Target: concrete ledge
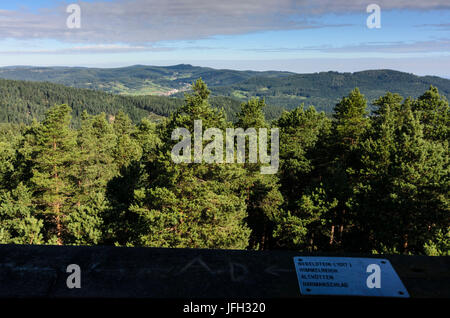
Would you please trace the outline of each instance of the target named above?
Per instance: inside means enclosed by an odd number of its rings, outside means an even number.
[[[317,254],[300,253],[291,251],[252,251],[140,248],[108,247],[36,246],[0,245],[0,297],[6,298],[19,297],[72,298],[89,297],[114,298],[246,298],[290,298],[301,297],[293,260],[293,256],[320,256],[372,257],[389,259],[412,298],[450,298],[450,257],[437,257],[389,255]],[[69,264],[78,264],[81,269],[81,289],[69,289],[66,284],[66,279],[70,274],[66,270]]]

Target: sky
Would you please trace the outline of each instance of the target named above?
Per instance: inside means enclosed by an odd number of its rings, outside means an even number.
[[[41,66],[63,66],[118,67],[138,64],[153,65],[171,65],[183,63],[217,68],[290,71],[300,73],[327,71],[353,72],[370,69],[393,69],[421,75],[433,75],[450,78],[450,0],[211,0],[15,0],[0,0],[0,66],[26,65]],[[380,9],[379,28],[368,28],[367,19],[375,12],[366,10],[369,4],[376,4]],[[70,4],[76,4],[80,11],[67,11]]]

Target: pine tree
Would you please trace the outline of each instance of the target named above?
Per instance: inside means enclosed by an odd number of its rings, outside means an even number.
[[[326,229],[329,225],[329,210],[335,207],[336,203],[334,199],[327,196],[321,182],[325,167],[329,164],[326,159],[327,149],[323,152],[323,143],[329,136],[331,123],[324,113],[318,113],[312,106],[305,110],[303,105],[289,112],[285,112],[275,124],[280,128],[280,178],[281,190],[284,200],[283,209],[278,218],[275,234],[279,246],[292,249],[305,249],[314,250],[327,245],[321,242],[325,241]]]
[[[246,102],[241,104],[241,110],[237,116],[238,120],[235,127],[240,127],[246,129],[250,127],[257,128],[266,128],[269,126],[265,120],[264,109],[266,106],[264,99],[254,98]]]
[[[445,96],[439,95],[438,88],[431,86],[429,90],[428,90],[415,101],[413,102],[412,107],[413,110],[423,126],[424,137],[431,140],[442,141],[448,141],[450,138],[450,109],[449,104]]]
[[[435,235],[434,238],[425,243],[424,247],[425,251],[425,254],[429,256],[450,256],[450,230],[448,227],[446,232],[444,228],[444,230],[438,230]]]
[[[0,195],[0,243],[5,244],[44,244],[43,231],[43,220],[37,218],[35,206],[32,202],[32,194],[27,187],[20,183],[17,188]]]
[[[357,145],[359,141],[366,129],[369,121],[367,117],[367,102],[363,95],[362,95],[357,87],[346,97],[343,97],[341,101],[335,106],[333,116],[336,120],[333,128],[335,133],[337,144],[342,152],[348,151]]]
[[[106,184],[118,173],[118,169],[114,161],[113,154],[116,144],[116,137],[110,124],[106,121],[105,114],[90,116],[85,112],[82,116],[81,128],[78,132],[77,140],[77,144],[79,151],[78,160],[76,163],[77,195],[74,199],[76,205],[80,205],[89,201],[90,194],[101,192],[105,192]]]
[[[138,228],[138,216],[134,213],[130,211],[130,206],[134,200],[134,193],[138,189],[148,186],[149,171],[151,166],[158,156],[158,147],[162,146],[159,134],[164,122],[158,125],[155,124],[146,119],[143,119],[137,129],[131,127],[127,129],[128,133],[134,132],[130,136],[134,142],[138,144],[142,150],[142,155],[139,161],[132,159],[127,165],[123,165],[120,170],[120,174],[116,176],[108,183],[106,192],[110,208],[106,210],[103,219],[104,223],[103,230],[104,238],[103,242],[108,244],[131,245],[136,244],[140,231]]]
[[[142,149],[135,139],[134,136],[136,129],[131,120],[123,111],[119,111],[115,117],[113,125],[117,140],[116,142],[116,146],[113,152],[115,162],[120,169],[129,165],[134,161],[138,161],[142,155]]]
[[[247,216],[246,221],[251,230],[249,248],[260,249],[270,249],[275,243],[273,239],[273,232],[283,198],[279,190],[278,177],[273,174],[261,174],[260,168],[262,163],[249,163],[249,148],[246,144],[246,162],[244,166],[246,170],[246,174],[245,181],[242,185],[242,192],[246,194]],[[257,131],[262,128],[269,129],[269,124],[266,122],[263,110],[266,106],[263,99],[252,99],[247,102],[241,104],[241,110],[237,116],[238,121],[234,128],[253,129]],[[258,143],[262,140],[258,140]]]
[[[0,193],[10,188],[11,178],[14,171],[14,167],[15,151],[14,147],[11,143],[6,140],[0,140]]]
[[[382,110],[375,122],[370,138],[363,144],[361,181],[354,189],[354,201],[358,203],[357,227],[360,232],[360,240],[366,242],[360,249],[366,252],[372,250],[387,253],[423,253],[425,244],[450,225],[448,217],[449,207],[448,193],[449,189],[448,177],[449,173],[448,156],[448,144],[427,140],[423,135],[423,126],[412,110],[413,100],[407,99],[400,105],[392,103],[392,96],[386,96],[377,102]]]
[[[75,185],[73,196],[71,199],[74,209],[67,219],[67,230],[70,241],[76,244],[96,244],[101,240],[102,236],[101,226],[103,214],[108,207],[106,195],[107,184],[112,178],[118,174],[118,169],[115,163],[112,155],[115,148],[116,137],[112,127],[106,120],[105,114],[91,116],[84,112],[81,117],[82,121],[77,137],[77,143],[78,155],[73,167]]]
[[[359,182],[360,156],[360,144],[369,128],[370,122],[367,116],[367,102],[364,96],[360,92],[356,87],[347,97],[343,97],[341,101],[335,106],[333,115],[334,119],[328,146],[330,155],[331,163],[327,170],[327,179],[325,183],[325,192],[330,196],[337,199],[337,203],[333,215],[330,216],[331,220],[330,237],[329,243],[332,248],[335,244],[338,249],[345,245],[346,233],[352,227],[353,211],[353,203],[351,198],[353,191],[353,186]]]
[[[34,200],[35,204],[41,209],[45,216],[45,224],[48,236],[47,239],[51,239],[50,235],[56,235],[56,240],[58,245],[62,245],[66,230],[65,226],[66,218],[71,211],[70,200],[74,190],[71,170],[76,156],[74,151],[76,143],[74,132],[69,127],[71,116],[71,109],[66,105],[60,105],[54,107],[49,110],[44,121],[39,127],[36,132],[37,134],[33,151],[35,155],[32,161],[32,176],[31,180]]]
[[[248,245],[249,230],[244,222],[246,215],[245,199],[239,191],[241,182],[244,177],[244,170],[236,165],[225,164],[191,163],[185,163],[175,164],[171,158],[171,150],[177,141],[171,141],[171,134],[174,129],[180,127],[186,128],[192,133],[195,120],[202,120],[203,130],[214,127],[224,130],[230,124],[226,122],[223,112],[212,108],[208,102],[209,91],[204,82],[199,79],[193,84],[193,94],[186,95],[184,106],[171,116],[162,133],[162,138],[165,142],[158,152],[158,157],[154,163],[148,163],[149,178],[143,187],[135,191],[134,201],[129,210],[140,218],[136,226],[137,240],[133,244],[151,246],[205,248],[223,248],[242,249]]]

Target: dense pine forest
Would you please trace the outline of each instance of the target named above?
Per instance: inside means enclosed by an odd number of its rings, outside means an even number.
[[[443,255],[450,254],[449,143],[450,111],[447,99],[433,85],[416,98],[405,97],[388,92],[374,100],[375,110],[369,113],[368,101],[358,88],[353,89],[335,105],[332,116],[303,105],[292,110],[267,117],[264,99],[251,98],[242,104],[224,109],[212,106],[209,89],[203,81],[197,80],[183,100],[162,99],[158,110],[146,99],[163,97],[118,96],[46,83],[29,83],[1,80],[0,84],[2,105],[0,137],[0,243],[28,244],[100,245],[240,249],[290,249],[302,251],[333,251]],[[231,127],[254,128],[278,127],[280,131],[280,167],[276,175],[260,174],[260,163],[228,164],[188,163],[174,164],[170,152],[176,141],[171,140],[171,133],[177,126],[192,130],[193,120],[203,120],[204,129],[214,127],[224,130]],[[42,96],[32,96],[30,85],[42,85]],[[150,113],[167,116],[154,121],[147,118]]]

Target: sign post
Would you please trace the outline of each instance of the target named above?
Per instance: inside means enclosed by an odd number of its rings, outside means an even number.
[[[299,257],[294,257],[294,261],[301,295],[335,295],[385,297],[398,297],[409,298],[409,294],[388,259],[366,258],[334,257],[310,257],[303,256]]]

